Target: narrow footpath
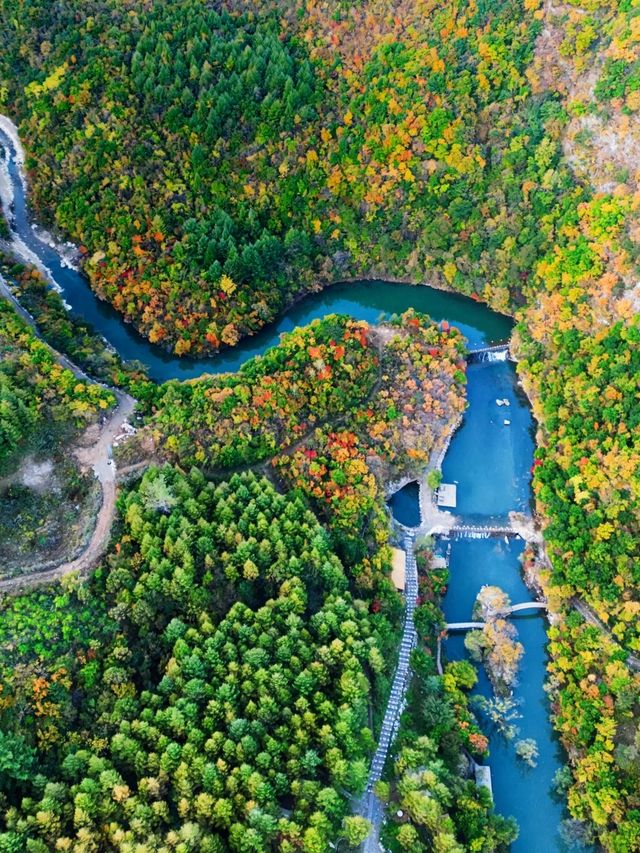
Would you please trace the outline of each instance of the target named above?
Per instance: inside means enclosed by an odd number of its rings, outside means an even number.
[[[573,597],[570,601],[571,606],[577,610],[582,615],[586,622],[595,627],[605,634],[610,641],[615,644],[620,645],[618,640],[614,637],[611,631],[608,627],[583,600]],[[627,653],[627,665],[635,671],[640,671],[640,658],[631,653]]]
[[[406,530],[404,536],[403,545],[406,555],[405,616],[402,638],[400,646],[398,663],[382,725],[380,737],[372,762],[366,788],[360,804],[359,813],[371,822],[373,829],[363,845],[363,853],[380,853],[381,849],[379,837],[384,811],[384,807],[373,791],[374,784],[380,780],[390,747],[397,733],[401,715],[406,704],[406,694],[410,683],[411,675],[409,660],[411,651],[416,646],[417,636],[414,624],[414,616],[418,592],[418,577],[414,550],[415,540],[414,532]]]

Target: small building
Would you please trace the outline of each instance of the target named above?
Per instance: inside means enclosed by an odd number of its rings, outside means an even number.
[[[476,785],[480,787],[486,787],[491,795],[493,796],[491,770],[488,765],[479,765],[474,763],[474,772]]]
[[[438,489],[437,496],[437,505],[450,508],[455,508],[457,504],[457,487],[455,484],[441,483]]]
[[[391,580],[395,588],[400,592],[405,592],[406,574],[406,555],[405,551],[399,548],[392,548],[392,565]]]

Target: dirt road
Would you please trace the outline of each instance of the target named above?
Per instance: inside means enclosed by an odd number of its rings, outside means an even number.
[[[73,572],[84,572],[93,567],[102,555],[108,543],[111,527],[115,513],[116,485],[116,473],[115,464],[111,459],[111,447],[116,436],[122,431],[123,425],[133,413],[136,401],[128,394],[112,389],[118,404],[100,430],[97,440],[88,447],[79,447],[74,452],[83,470],[93,470],[102,487],[102,504],[96,520],[96,526],[86,549],[76,558],[48,571],[33,573],[0,581],[0,592],[14,594],[58,579]],[[14,297],[5,282],[0,275],[0,295],[10,300],[21,317],[38,332],[35,322]],[[80,368],[64,356],[51,348],[56,358],[63,367],[70,370],[79,378],[92,381]]]
[[[134,410],[135,400],[127,394],[115,391],[119,403],[101,429],[98,439],[91,446],[78,448],[74,453],[84,470],[92,469],[101,485],[102,491],[102,503],[96,521],[96,525],[87,547],[77,558],[48,571],[33,573],[0,581],[0,592],[15,594],[57,580],[73,572],[84,573],[93,567],[103,554],[107,546],[115,513],[116,487],[116,472],[115,465],[111,458],[111,447],[114,439],[122,429],[124,422],[128,420]]]
[[[583,617],[587,623],[597,628],[607,636],[609,640],[617,645],[620,645],[614,637],[609,628],[604,624],[590,607],[582,600],[574,596],[569,602]],[[635,671],[640,671],[640,658],[628,652],[627,661],[628,666]]]

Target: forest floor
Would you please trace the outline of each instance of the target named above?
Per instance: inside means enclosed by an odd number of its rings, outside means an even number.
[[[32,453],[27,454],[14,472],[0,480],[0,580],[51,569],[78,556],[88,544],[102,500],[102,488],[92,473],[83,473],[74,454],[68,451],[68,444],[64,439],[60,447],[50,452],[35,446]]]
[[[54,463],[50,458],[43,461],[36,461],[32,455],[24,458],[18,469],[11,474],[0,479],[0,490],[14,484],[20,484],[39,492],[45,490],[49,483],[54,471]]]
[[[571,3],[557,3],[552,0],[544,2],[543,28],[536,42],[535,57],[531,71],[535,90],[560,93],[568,104],[575,105],[562,138],[563,149],[568,161],[578,176],[593,187],[596,192],[612,192],[620,182],[636,188],[640,179],[640,172],[637,167],[637,154],[640,137],[640,116],[626,109],[623,98],[600,104],[594,91],[605,62],[606,52],[589,58],[562,49],[566,35],[566,21],[577,22],[589,12]],[[578,103],[584,108],[579,114],[574,109]]]

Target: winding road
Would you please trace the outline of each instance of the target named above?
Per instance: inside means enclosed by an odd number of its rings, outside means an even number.
[[[583,617],[587,623],[597,628],[606,635],[609,640],[616,645],[620,645],[609,629],[586,603],[577,597],[573,597],[570,601],[571,606],[577,610]],[[627,663],[629,667],[635,671],[640,671],[640,658],[631,653],[627,653]]]
[[[102,501],[92,536],[84,551],[77,557],[53,569],[24,575],[0,581],[0,593],[15,594],[59,579],[73,572],[84,573],[95,565],[106,550],[115,513],[116,489],[116,468],[111,456],[111,448],[115,438],[133,413],[136,403],[132,396],[111,388],[117,399],[117,405],[101,428],[97,440],[88,447],[79,447],[73,452],[84,471],[92,469],[101,486],[102,492]],[[19,303],[11,292],[4,279],[0,275],[0,295],[10,301],[19,315],[39,334],[35,320]],[[61,366],[71,371],[78,378],[89,381],[94,381],[70,360],[47,344]]]

